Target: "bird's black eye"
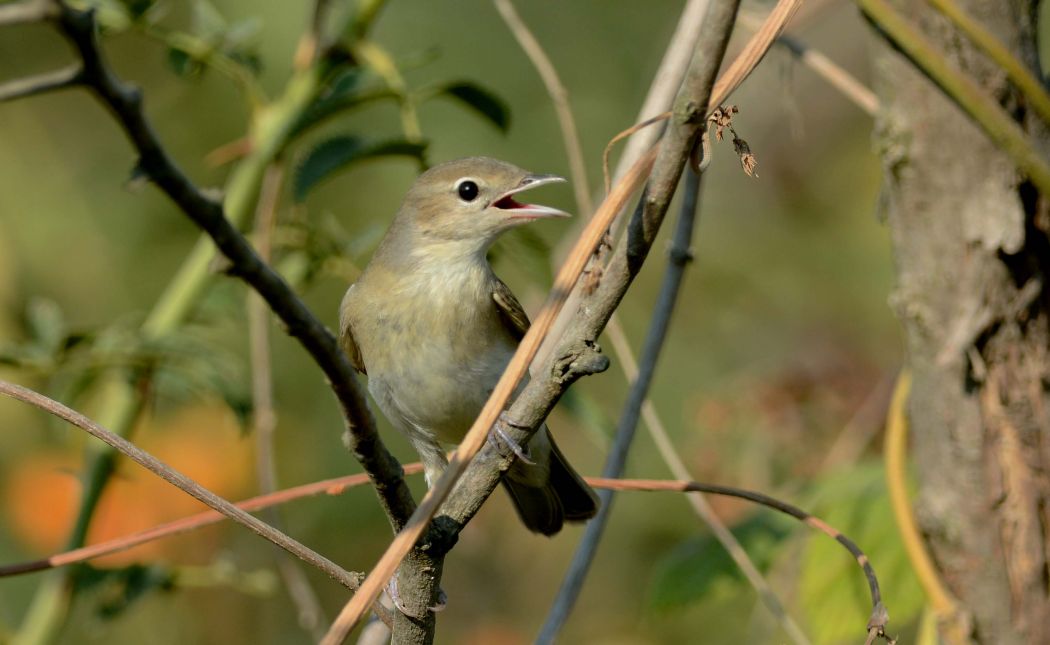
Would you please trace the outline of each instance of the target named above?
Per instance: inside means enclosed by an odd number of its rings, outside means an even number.
[[[462,180],[457,186],[457,191],[459,196],[463,201],[470,202],[474,200],[479,195],[479,189],[477,184],[471,180]]]

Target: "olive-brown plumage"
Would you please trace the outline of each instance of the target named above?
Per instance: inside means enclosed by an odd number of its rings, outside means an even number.
[[[507,286],[494,274],[485,254],[500,233],[530,220],[567,214],[549,207],[519,203],[515,198],[521,191],[563,179],[554,176],[530,174],[516,166],[485,157],[472,157],[437,165],[417,178],[365,271],[344,297],[340,313],[340,342],[356,368],[368,375],[368,389],[389,421],[410,439],[424,464],[428,484],[433,484],[447,465],[443,444],[460,441],[479,413],[529,325],[527,315]],[[550,536],[560,530],[564,521],[588,520],[597,511],[597,497],[565,460],[545,426],[534,435],[527,447],[532,464],[517,460],[502,480],[528,529]]]

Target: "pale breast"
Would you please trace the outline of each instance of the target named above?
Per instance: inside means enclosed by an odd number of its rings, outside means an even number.
[[[368,373],[369,389],[386,416],[405,433],[423,432],[445,442],[458,442],[476,417],[513,353],[515,345],[503,328],[491,296],[490,273],[479,272],[473,276],[398,276],[399,279],[358,283],[348,298],[350,321]]]

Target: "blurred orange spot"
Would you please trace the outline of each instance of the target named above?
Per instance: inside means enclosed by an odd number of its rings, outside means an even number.
[[[165,463],[228,500],[246,494],[252,472],[252,443],[249,437],[242,437],[230,411],[218,405],[202,405],[182,410],[161,420],[149,419],[137,430],[135,443]],[[23,460],[5,477],[2,485],[3,513],[14,535],[30,550],[41,555],[57,552],[64,547],[73,524],[80,497],[79,458],[65,453],[43,453]],[[135,532],[203,510],[204,505],[127,459],[121,461],[102,497],[89,530],[88,544],[95,543]],[[98,559],[97,564],[112,566],[173,555],[183,550],[174,547],[172,540],[161,540],[145,544],[130,551]],[[184,545],[187,538],[193,542],[195,554],[214,540],[214,533],[195,535],[176,541]]]

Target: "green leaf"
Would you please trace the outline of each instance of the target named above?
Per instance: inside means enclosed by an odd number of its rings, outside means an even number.
[[[434,92],[432,96],[445,96],[459,101],[489,121],[505,134],[508,130],[510,123],[510,109],[507,103],[497,95],[484,87],[469,81],[458,81],[441,86]]]
[[[131,18],[137,21],[148,11],[152,8],[155,3],[155,0],[121,0]]]
[[[167,60],[169,66],[176,75],[182,78],[193,78],[199,76],[204,68],[203,63],[189,53],[176,47],[168,47]]]
[[[397,139],[384,141],[367,141],[353,135],[344,135],[326,139],[310,150],[296,169],[293,181],[293,194],[296,202],[302,202],[311,189],[337,172],[356,162],[387,156],[407,156],[421,160],[426,147],[423,143]]]
[[[710,594],[716,585],[727,583],[740,584],[744,579],[737,566],[716,538],[708,533],[683,543],[657,564],[649,592],[649,604],[651,608],[662,610],[680,608],[700,600]],[[732,528],[734,534],[760,571],[767,569],[773,560],[779,546],[789,534],[791,526],[789,521],[772,513],[760,512]]]
[[[878,577],[883,597],[891,618],[891,627],[895,631],[918,619],[924,604],[924,597],[899,538],[884,482],[882,463],[873,461],[818,480],[813,491],[820,501],[811,511],[851,539],[866,553]],[[816,531],[806,538],[797,593],[807,622],[804,628],[816,644],[862,639],[871,608],[867,583],[857,563],[836,541]]]
[[[371,84],[362,87],[362,82],[368,75],[360,68],[349,68],[336,76],[303,113],[292,132],[293,137],[301,134],[312,127],[342,111],[351,109],[380,99],[397,99],[397,94],[389,89]]]
[[[34,344],[50,353],[55,353],[63,347],[67,333],[67,328],[63,314],[57,303],[47,298],[34,297],[29,301],[26,311],[26,319],[27,327]]]

